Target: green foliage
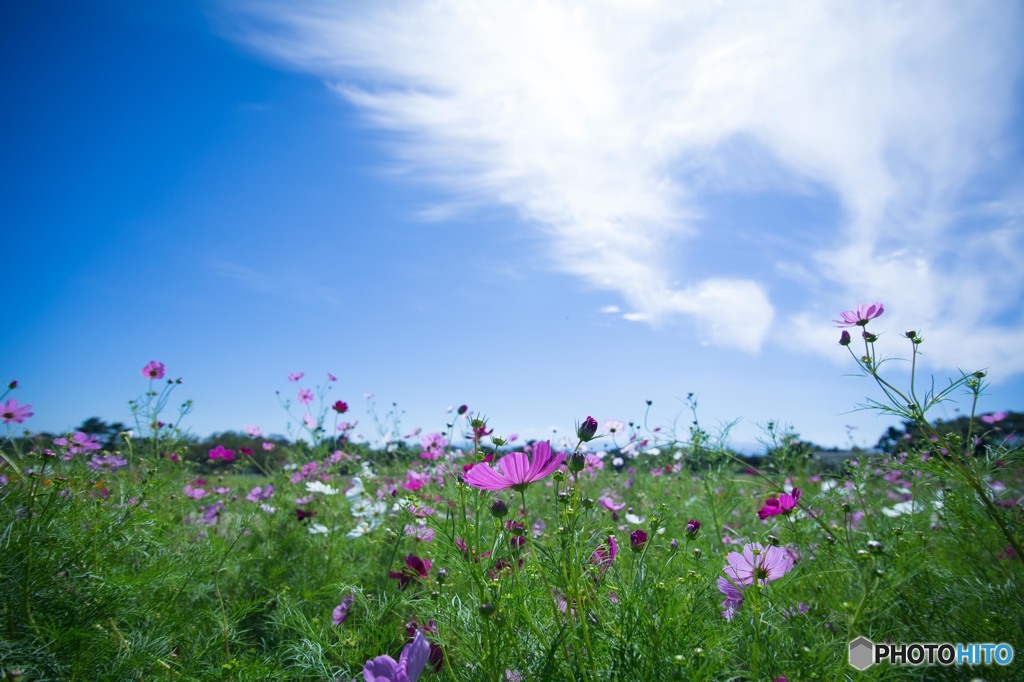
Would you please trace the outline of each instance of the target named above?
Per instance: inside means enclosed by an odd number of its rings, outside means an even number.
[[[825,471],[793,430],[773,423],[766,428],[767,458],[744,460],[725,446],[729,425],[713,431],[701,424],[692,394],[689,420],[650,427],[651,413],[595,441],[607,454],[597,458],[590,443],[566,444],[572,465],[524,488],[486,492],[465,483],[463,466],[509,452],[480,415],[466,413],[446,426],[469,434],[471,447],[427,451],[398,444],[397,408],[381,423],[381,449],[327,437],[323,410],[301,441],[222,432],[200,441],[158,419],[170,395],[166,388],[137,402],[135,436],[118,433],[106,451],[82,452],[80,443],[38,437],[3,441],[0,487],[0,669],[9,680],[348,680],[358,678],[366,661],[385,654],[397,659],[417,628],[436,649],[423,680],[700,680],[849,679],[846,644],[860,635],[877,642],[1007,642],[1020,652],[1024,643],[1024,564],[1018,548],[1024,533],[1024,450],[1017,441],[1000,437],[972,450],[977,424],[931,425],[915,412],[914,433],[890,454],[861,457]],[[793,570],[743,587],[742,601],[728,610],[721,581],[742,550],[767,552],[791,557]],[[874,666],[857,679],[1020,679],[1021,662],[1007,667],[965,668]],[[237,456],[211,462],[209,451],[219,445]],[[111,434],[114,426],[88,419],[96,434]],[[341,623],[332,614],[347,598],[352,603]],[[986,426],[1015,428],[1010,416]]]

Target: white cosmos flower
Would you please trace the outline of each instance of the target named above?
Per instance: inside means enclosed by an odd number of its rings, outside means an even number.
[[[360,520],[353,529],[346,534],[346,538],[353,539],[360,537],[372,530],[372,528],[369,523],[364,520]]]
[[[320,481],[310,481],[306,483],[306,491],[312,493],[320,493],[326,495],[334,495],[338,494],[338,490]]]
[[[358,477],[353,477],[351,487],[344,493],[350,504],[363,495],[364,489],[362,480]]]
[[[330,532],[328,528],[322,524],[314,523],[308,529],[310,534],[322,534],[326,535]]]
[[[625,516],[625,520],[630,524],[635,525],[639,525],[645,523],[645,517],[641,517],[635,514],[631,513],[627,513]]]

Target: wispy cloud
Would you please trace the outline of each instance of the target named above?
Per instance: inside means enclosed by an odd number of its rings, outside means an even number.
[[[776,320],[767,282],[736,276],[693,277],[705,191],[741,192],[750,184],[796,193],[824,187],[836,195],[847,217],[839,224],[821,226],[832,232],[829,250],[808,254],[795,269],[822,294],[808,295],[809,312],[788,312],[779,323],[802,329],[806,343],[824,334],[818,321],[862,299],[879,298],[927,325],[978,338],[972,352],[980,359],[1024,369],[1009,360],[1023,339],[1018,315],[1023,270],[1009,255],[1020,253],[1021,215],[985,222],[974,202],[1002,200],[978,192],[978,175],[1019,152],[1004,148],[1021,61],[1019,8],[1013,3],[976,1],[743,3],[599,0],[586,3],[453,1],[425,3],[244,2],[246,21],[236,35],[262,52],[323,77],[373,125],[396,133],[394,155],[413,173],[424,171],[453,196],[453,207],[472,202],[509,205],[547,236],[552,266],[619,294],[630,309],[623,317],[657,323],[678,314],[693,317],[707,342],[757,351]],[[1002,239],[1009,250],[995,255],[999,267],[981,266],[972,257],[991,257],[992,239]],[[445,207],[435,207],[428,217],[443,218]],[[758,150],[752,165],[743,148]]]
[[[308,275],[301,273],[272,272],[265,270],[258,270],[248,266],[228,260],[215,259],[208,262],[208,266],[214,274],[231,282],[239,288],[263,295],[271,294],[305,304],[324,305],[331,309],[340,309],[344,302],[335,289],[316,281]]]

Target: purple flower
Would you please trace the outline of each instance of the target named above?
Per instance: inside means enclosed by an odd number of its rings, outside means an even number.
[[[307,405],[312,402],[314,398],[314,394],[312,390],[307,388],[303,388],[298,391],[297,397],[298,401],[302,404]]]
[[[840,313],[842,320],[833,320],[838,327],[843,327],[864,326],[871,320],[883,314],[884,310],[884,305],[880,303],[861,303],[852,311],[844,311]]]
[[[577,431],[577,436],[580,441],[587,442],[594,438],[598,429],[598,424],[592,416],[588,416],[583,423],[578,426]]]
[[[758,515],[762,520],[772,516],[790,513],[797,505],[802,493],[800,489],[794,488],[792,494],[782,493],[777,499],[773,497],[766,500],[764,507],[758,511]]]
[[[150,361],[141,370],[142,375],[152,380],[154,379],[158,380],[164,378],[166,370],[163,363],[156,361]]]
[[[94,455],[86,465],[90,470],[98,472],[102,471],[115,472],[121,468],[127,466],[127,461],[121,456],[115,453],[104,455]]]
[[[405,589],[412,581],[426,578],[429,574],[432,566],[430,559],[424,559],[410,553],[405,559],[406,567],[400,572],[391,571],[388,577],[398,580],[400,589]]]
[[[333,624],[337,626],[341,625],[346,621],[354,602],[354,593],[349,593],[343,597],[340,604],[333,610],[332,614],[333,620]]]
[[[16,399],[10,397],[0,410],[0,418],[6,423],[21,423],[26,419],[31,417],[35,414],[31,411],[32,405],[19,405]]]
[[[255,487],[246,495],[246,499],[251,502],[258,503],[267,501],[273,494],[275,490],[275,486],[271,485],[267,485],[265,488],[260,486]]]
[[[348,411],[348,405],[345,401],[337,400],[331,408],[338,414],[342,414]]]
[[[565,453],[552,454],[549,440],[534,444],[532,462],[524,452],[512,452],[498,461],[500,472],[486,465],[476,465],[466,474],[464,479],[467,484],[486,490],[499,491],[510,488],[522,492],[530,483],[540,480],[555,471],[565,458]]]
[[[102,449],[95,434],[87,434],[83,432],[75,432],[70,438],[60,437],[54,439],[54,444],[66,448],[65,460],[70,460],[72,455],[96,451]]]
[[[202,518],[198,520],[198,522],[206,525],[214,525],[217,523],[224,508],[224,503],[218,500],[206,508],[203,512]]]
[[[728,565],[724,569],[727,576],[734,584],[746,586],[756,582],[762,585],[782,577],[793,568],[793,557],[784,549],[770,545],[765,547],[758,543],[751,543],[744,546],[742,554],[735,552],[730,552],[726,557]]]
[[[397,662],[388,655],[380,656],[366,662],[363,671],[364,682],[416,682],[420,676],[430,657],[430,646],[422,632],[417,630],[412,641],[404,647]]]
[[[686,528],[686,532],[688,536],[692,538],[696,536],[699,532],[701,525],[699,521],[691,519],[687,523]]]
[[[744,599],[742,590],[726,578],[720,577],[717,582],[718,589],[727,598],[722,602],[723,610],[722,615],[728,621],[732,620],[736,612],[742,604]]]
[[[646,531],[638,529],[632,532],[630,536],[630,548],[635,552],[639,552],[643,550],[648,538]]]

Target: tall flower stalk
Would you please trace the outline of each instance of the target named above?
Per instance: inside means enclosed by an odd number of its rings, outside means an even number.
[[[895,416],[913,424],[930,438],[940,450],[948,454],[948,459],[942,459],[945,470],[972,489],[981,502],[987,515],[1012,547],[1018,560],[1024,560],[1021,543],[1004,520],[1003,515],[993,502],[983,479],[969,461],[973,430],[969,429],[966,444],[940,431],[927,419],[927,413],[938,404],[948,399],[957,391],[966,390],[971,396],[971,410],[969,422],[972,429],[979,399],[984,389],[985,372],[962,373],[944,389],[936,392],[933,387],[922,393],[918,390],[916,378],[918,357],[923,339],[915,330],[905,332],[904,337],[911,345],[911,360],[910,383],[908,390],[901,390],[882,375],[881,370],[886,360],[878,358],[876,344],[879,336],[867,329],[869,322],[884,313],[884,306],[876,304],[860,304],[855,311],[844,311],[836,322],[843,327],[858,326],[862,328],[863,354],[859,358],[852,348],[852,338],[848,331],[843,330],[839,343],[849,351],[863,375],[870,377],[885,395],[886,402],[868,399],[866,407]]]

